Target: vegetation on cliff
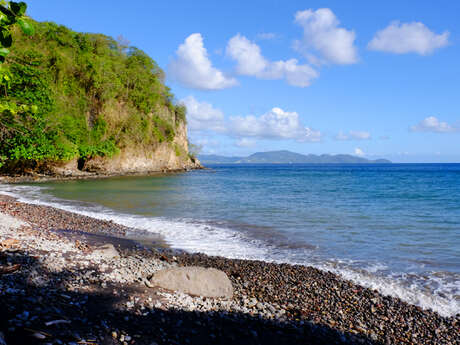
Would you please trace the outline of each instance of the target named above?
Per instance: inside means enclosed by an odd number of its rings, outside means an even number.
[[[185,107],[174,103],[173,95],[164,83],[164,73],[152,59],[142,51],[134,47],[128,47],[106,35],[75,32],[63,26],[50,22],[32,22],[36,34],[28,36],[17,27],[11,28],[14,45],[3,64],[6,77],[0,80],[0,165],[9,170],[40,167],[51,162],[66,161],[76,158],[84,160],[97,156],[111,156],[126,147],[141,146],[145,149],[153,149],[162,143],[170,143],[172,148],[178,126],[185,122]]]

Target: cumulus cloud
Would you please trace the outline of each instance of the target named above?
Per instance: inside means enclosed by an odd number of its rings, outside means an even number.
[[[410,130],[414,132],[425,132],[446,133],[459,132],[460,128],[450,125],[446,122],[439,121],[439,119],[433,116],[431,116],[426,118],[420,122],[416,125],[410,127]]]
[[[354,46],[355,36],[354,31],[339,27],[340,22],[332,11],[328,8],[322,8],[315,11],[311,9],[299,11],[295,14],[295,22],[303,28],[304,34],[302,40],[295,41],[295,48],[307,55],[311,62],[318,63],[351,64],[358,62],[357,48]],[[320,58],[310,53],[312,49],[317,51],[320,55]]]
[[[446,31],[441,34],[436,34],[433,32],[421,22],[403,23],[395,21],[384,29],[377,32],[373,39],[368,43],[368,48],[372,50],[388,52],[397,54],[414,53],[425,55],[432,53],[436,49],[446,46],[448,43],[449,32]]]
[[[236,69],[239,74],[256,76],[261,73],[267,68],[268,62],[262,55],[260,48],[257,44],[251,42],[245,37],[239,34],[238,34],[229,40],[226,50],[227,54],[238,63]]]
[[[361,157],[365,155],[365,154],[361,148],[355,148],[354,150],[354,154]]]
[[[237,85],[236,79],[225,76],[223,72],[213,67],[203,43],[203,39],[200,33],[194,33],[187,37],[184,43],[179,46],[176,52],[176,56],[169,66],[169,72],[173,78],[187,87],[204,90],[215,90],[228,88]]]
[[[292,139],[301,142],[317,142],[321,140],[321,133],[303,125],[300,120],[297,112],[286,112],[279,108],[273,108],[272,110],[259,117],[251,115],[244,117],[239,116],[230,118],[230,132],[234,135],[241,137],[247,137],[269,139]]]
[[[237,62],[236,72],[241,75],[253,76],[262,79],[285,79],[291,86],[306,87],[310,85],[312,80],[318,77],[318,72],[308,65],[300,65],[297,59],[291,59],[283,61],[269,61],[262,55],[260,47],[243,36],[239,34],[229,40],[226,50],[227,55]]]
[[[242,147],[248,147],[255,143],[254,139],[290,139],[302,142],[316,142],[321,140],[321,133],[303,125],[297,112],[288,112],[276,107],[261,116],[247,115],[249,116],[237,116],[226,119],[222,111],[216,108],[210,103],[197,101],[193,96],[189,96],[179,101],[187,107],[187,117],[189,128],[192,132],[206,131],[224,135],[238,139],[236,145]]]
[[[186,106],[187,110],[187,114],[188,126],[190,130],[200,131],[201,130],[209,130],[221,132],[225,130],[224,123],[224,115],[222,111],[213,107],[210,103],[204,102],[200,102],[192,96],[189,96],[179,101]]]
[[[344,131],[340,131],[335,137],[336,140],[344,141],[351,140],[367,140],[371,139],[371,135],[369,132],[363,131],[350,131],[347,133],[342,132]]]

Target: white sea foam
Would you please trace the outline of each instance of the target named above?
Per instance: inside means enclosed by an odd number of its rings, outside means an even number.
[[[200,252],[210,255],[218,255],[230,258],[250,259],[297,264],[310,265],[326,271],[330,271],[363,286],[378,290],[382,294],[397,297],[407,302],[427,309],[431,309],[444,316],[456,315],[460,309],[460,283],[458,279],[450,281],[438,275],[431,274],[423,279],[414,274],[409,277],[407,273],[390,273],[387,266],[377,262],[365,264],[350,261],[326,260],[314,256],[314,254],[299,250],[280,249],[258,240],[252,239],[239,232],[219,226],[185,221],[180,221],[118,213],[107,208],[88,204],[84,205],[65,200],[60,200],[43,193],[43,187],[11,185],[0,185],[0,193],[16,197],[21,202],[51,206],[68,211],[104,220],[110,220],[122,225],[162,235],[171,247],[192,252]]]
[[[369,288],[374,289],[385,295],[396,297],[411,304],[417,305],[425,309],[431,309],[444,316],[455,316],[460,311],[460,302],[458,299],[460,281],[458,281],[454,284],[450,284],[440,280],[440,288],[432,290],[424,288],[424,285],[418,284],[411,279],[407,279],[406,274],[402,273],[393,273],[386,276],[375,275],[368,271],[354,269],[341,266],[339,269],[328,263],[323,264],[314,265],[323,270],[328,270],[356,283]],[[433,279],[431,275],[429,279]]]

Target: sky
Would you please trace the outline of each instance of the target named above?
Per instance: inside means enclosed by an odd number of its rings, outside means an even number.
[[[191,142],[201,147],[201,153],[242,156],[261,151],[288,150],[305,154],[351,154],[371,159],[386,158],[396,162],[460,162],[460,20],[460,2],[451,0],[361,1],[278,1],[274,0],[228,1],[99,1],[28,0],[28,14],[38,21],[53,21],[77,31],[100,33],[116,38],[120,36],[152,57],[166,73],[166,82],[180,102],[188,106],[188,129]]]

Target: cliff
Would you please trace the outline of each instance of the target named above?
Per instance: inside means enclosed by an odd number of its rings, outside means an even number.
[[[141,173],[199,168],[199,162],[189,154],[187,139],[186,110],[184,106],[176,103],[170,90],[164,83],[164,73],[150,57],[140,50],[101,34],[92,34],[75,32],[63,26],[48,22],[34,22],[35,35],[28,37],[17,30],[13,31],[14,44],[1,72],[8,78],[0,78],[0,173],[8,174],[40,173],[54,175],[79,175],[89,172],[108,174]]]
[[[185,123],[180,123],[176,130],[176,134],[172,143],[164,142],[159,144],[153,148],[149,145],[132,147],[131,145],[121,148],[114,156],[94,156],[87,159],[76,158],[69,161],[55,162],[48,166],[44,172],[48,174],[60,176],[84,176],[84,173],[95,173],[105,175],[119,175],[135,173],[146,173],[198,169],[202,168],[198,159],[191,157],[188,153],[188,148],[187,131]]]

